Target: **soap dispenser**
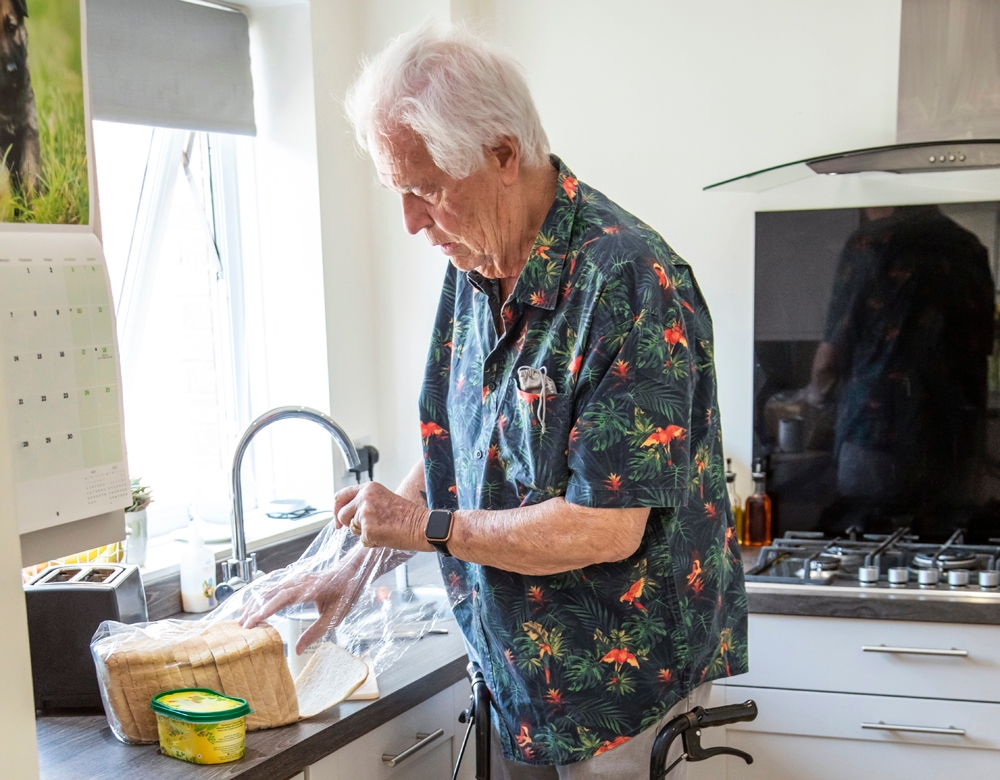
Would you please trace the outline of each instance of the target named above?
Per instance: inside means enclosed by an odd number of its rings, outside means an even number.
[[[216,563],[214,554],[205,544],[199,521],[195,521],[190,525],[188,534],[189,538],[188,547],[181,558],[180,569],[182,610],[189,613],[200,613],[208,611],[218,605],[215,596],[215,585]]]

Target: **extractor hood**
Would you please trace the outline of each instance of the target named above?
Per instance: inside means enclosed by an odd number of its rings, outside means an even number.
[[[1000,168],[1000,3],[996,0],[903,0],[902,4],[896,144],[824,155],[775,166],[707,186],[706,190],[762,191],[819,174],[851,174],[872,171],[907,173]]]

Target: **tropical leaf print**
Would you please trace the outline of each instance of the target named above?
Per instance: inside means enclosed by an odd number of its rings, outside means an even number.
[[[504,727],[499,730],[504,756],[527,763],[567,764],[612,750],[651,725],[699,683],[747,670],[746,601],[741,564],[725,487],[721,427],[718,411],[711,317],[689,266],[649,227],[579,180],[554,157],[560,175],[557,196],[509,300],[503,302],[496,282],[449,266],[431,339],[420,407],[428,501],[431,507],[503,510],[563,497],[569,503],[602,508],[647,507],[650,512],[640,547],[627,559],[541,577],[525,576],[442,557],[445,585],[464,635],[480,660]],[[544,369],[556,389],[551,395],[521,390],[517,377],[521,367]]]

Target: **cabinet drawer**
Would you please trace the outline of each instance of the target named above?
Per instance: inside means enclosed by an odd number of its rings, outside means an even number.
[[[1000,751],[1000,704],[865,695],[749,688],[731,685],[725,687],[727,705],[753,699],[758,703],[759,715],[755,721],[726,726],[728,736],[740,731],[786,735],[806,736],[870,742]],[[1000,763],[1000,755],[992,759]]]
[[[452,746],[456,723],[455,708],[455,694],[452,688],[448,688],[311,766],[309,776],[310,780],[326,780],[331,777],[340,780],[396,780],[400,778],[419,780],[425,777],[436,779],[451,774]],[[383,759],[383,755],[398,756],[419,742],[417,734],[433,734],[439,730],[443,731],[440,736],[426,741],[425,746],[392,766]]]
[[[910,696],[992,702],[1000,702],[1000,627],[917,622],[866,620],[751,614],[749,622],[750,673],[732,679],[732,684],[790,689]]]

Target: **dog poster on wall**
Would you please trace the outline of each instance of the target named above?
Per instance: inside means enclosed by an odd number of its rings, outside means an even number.
[[[27,223],[53,225],[87,225],[90,212],[90,193],[88,173],[87,118],[85,108],[80,0],[0,0],[0,158],[0,223]]]

